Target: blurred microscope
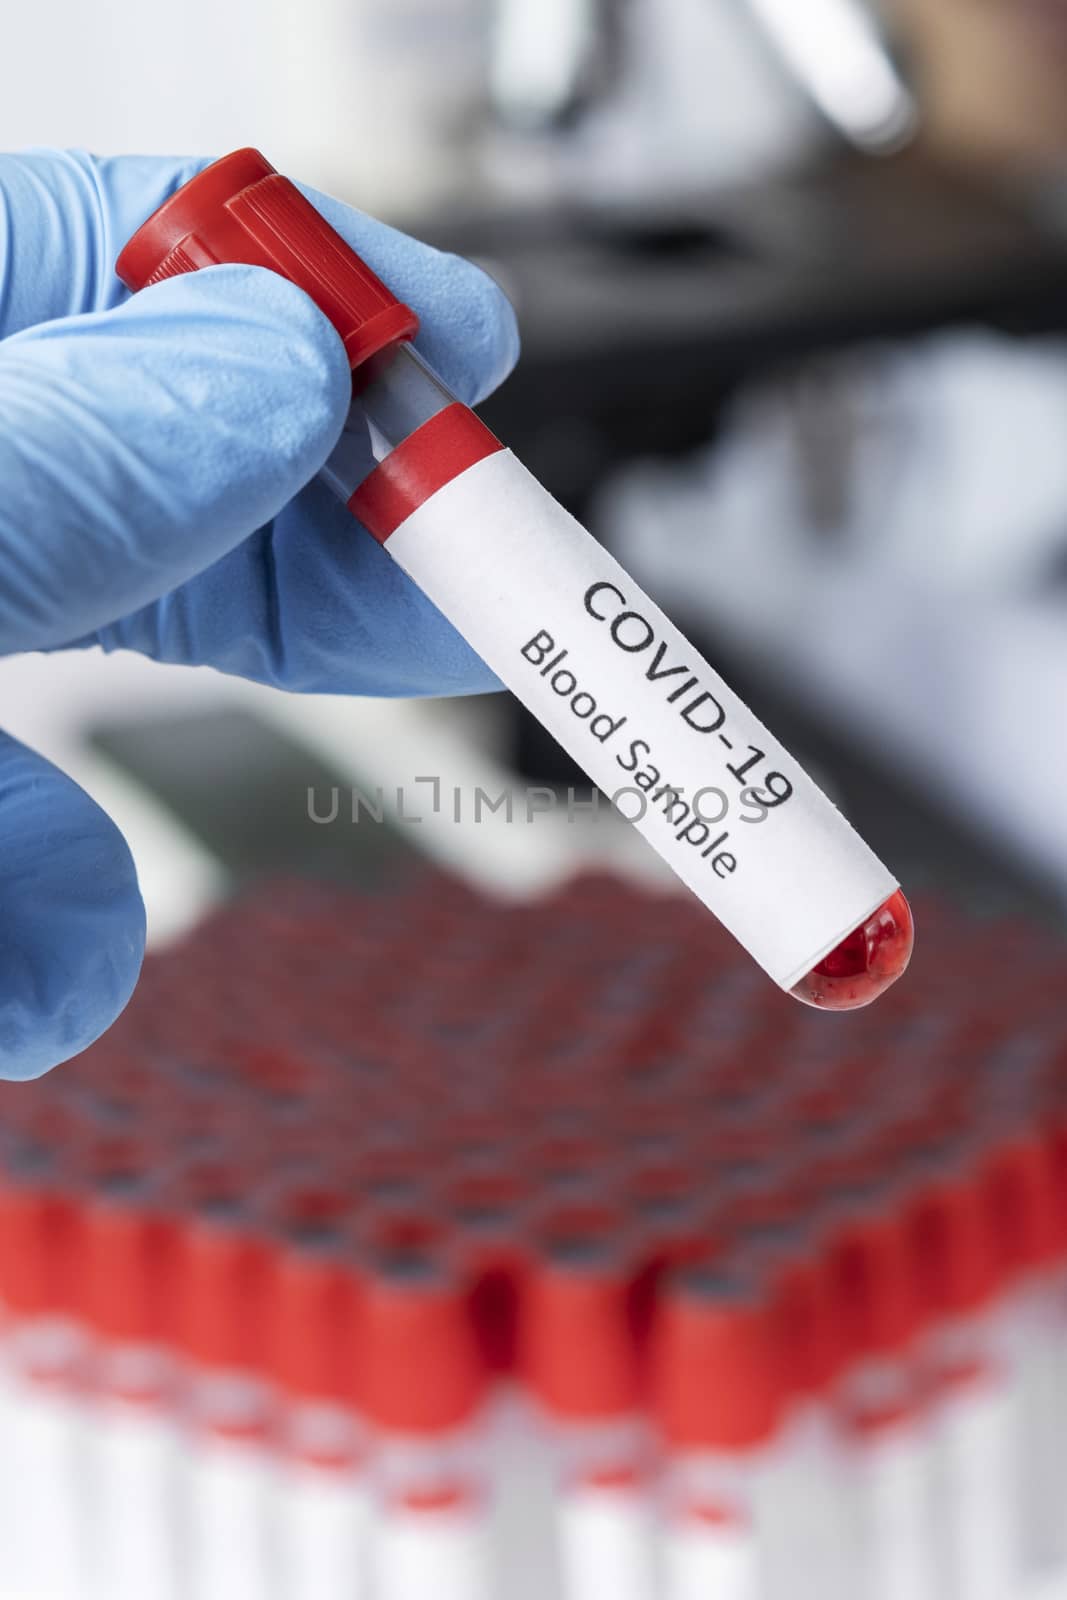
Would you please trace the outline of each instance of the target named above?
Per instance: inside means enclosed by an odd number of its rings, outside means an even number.
[[[800,10],[786,0],[673,0],[655,7],[626,0],[556,0],[535,10],[516,0],[496,0],[490,36],[489,90],[493,112],[502,126],[554,144],[557,180],[603,190],[624,187],[658,193],[686,184],[750,178],[762,168],[780,165],[812,142],[818,120],[857,147],[881,152],[906,140],[916,125],[916,105],[862,0],[818,0]]]

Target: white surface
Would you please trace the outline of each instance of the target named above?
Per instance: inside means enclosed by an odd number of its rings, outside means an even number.
[[[474,175],[473,144],[484,102],[488,67],[487,13],[481,0],[273,0],[257,31],[273,50],[265,69],[272,96],[272,129],[279,153],[270,155],[275,163],[376,213],[410,212],[468,188]]]
[[[608,795],[628,793],[620,807],[649,842],[779,984],[788,989],[891,894],[897,883],[831,803],[628,575],[506,450],[478,462],[430,498],[394,532],[385,547]],[[753,800],[774,772],[790,780],[793,796],[763,815]],[[625,611],[644,619],[628,623],[613,643],[608,620]],[[727,769],[744,766],[755,749],[758,764],[740,781]],[[584,599],[595,584],[601,585],[592,614]],[[648,648],[629,648],[642,637]]]
[[[478,0],[226,0],[185,0],[180,9],[140,4],[135,0],[40,0],[36,5],[5,9],[5,45],[0,62],[0,150],[34,144],[86,147],[101,153],[215,154],[254,142],[292,176],[332,189],[368,210],[407,211],[470,177],[462,161],[469,128],[476,122],[485,76],[485,23]]]
[[[91,7],[66,0],[40,0],[36,5],[5,9],[5,46],[0,63],[0,148],[9,149],[32,143],[79,145],[109,152],[207,153],[247,143],[257,129],[265,136],[277,127],[278,117],[269,104],[265,71],[267,32],[261,25],[262,7],[254,0],[232,0],[223,8],[207,0],[186,0],[179,10],[137,4],[135,0],[95,0]]]

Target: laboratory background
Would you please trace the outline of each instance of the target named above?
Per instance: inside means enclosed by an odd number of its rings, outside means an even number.
[[[150,953],[130,1008],[99,1042],[37,1082],[0,1085],[0,1600],[1053,1600],[1067,1585],[1067,0],[184,0],[40,0],[6,14],[0,66],[0,146],[208,156],[255,144],[280,170],[485,267],[513,301],[523,342],[519,365],[478,414],[644,588],[819,781],[907,889],[917,930],[911,970],[870,1009],[834,1016],[781,995],[511,694],[402,700],[282,693],[210,671],[90,649],[0,660],[4,726],[74,776],[115,818],[132,848],[147,909]]]

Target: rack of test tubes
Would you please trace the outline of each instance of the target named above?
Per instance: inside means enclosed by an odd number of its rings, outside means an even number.
[[[0,1092],[0,1600],[731,1600],[1029,1600],[1067,1561],[1067,946],[1024,921],[974,920],[935,903],[921,907],[923,938],[909,979],[867,1012],[828,1018],[776,993],[695,901],[590,875],[534,903],[500,904],[430,873],[373,895],[296,882],[268,884],[223,907],[180,943],[149,958],[135,1001],[104,1040],[45,1079]]]

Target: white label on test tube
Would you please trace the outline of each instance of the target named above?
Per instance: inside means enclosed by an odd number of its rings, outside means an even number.
[[[442,1433],[405,1434],[380,1431],[375,1437],[373,1472],[375,1482],[374,1521],[371,1537],[374,1600],[477,1600],[496,1600],[492,1585],[493,1529],[487,1481],[488,1416],[482,1415],[462,1426]]]
[[[653,1600],[655,1592],[653,1568],[654,1535],[646,1459],[648,1451],[645,1426],[639,1417],[623,1416],[611,1420],[578,1423],[546,1418],[556,1460],[556,1503],[555,1520],[562,1600],[583,1600],[600,1586],[616,1600]]]
[[[389,536],[385,548],[692,889],[781,987],[790,989],[895,892],[898,883],[815,784],[626,573],[508,451],[501,449],[477,462],[422,503]]]
[[[190,1466],[190,1600],[263,1600],[274,1593],[271,1526],[273,1463],[264,1441],[221,1438],[206,1430],[194,1438]]]
[[[848,1499],[844,1491],[840,1446],[828,1408],[815,1400],[806,1400],[793,1408],[754,1486],[763,1565],[763,1600],[856,1600],[854,1527],[848,1516]]]
[[[938,1505],[941,1537],[946,1541],[951,1593],[959,1600],[1000,1600],[1018,1593],[1022,1571],[1020,1527],[1017,1512],[1019,1497],[1017,1438],[1019,1420],[1012,1386],[992,1376],[954,1389],[938,1409],[936,1437],[941,1495]]]
[[[931,1436],[924,1422],[909,1417],[877,1428],[861,1440],[852,1463],[854,1491],[859,1495],[860,1592],[871,1600],[943,1600],[936,1550],[933,1505],[935,1479]]]
[[[583,1600],[600,1593],[615,1600],[653,1600],[655,1590],[653,1569],[654,1529],[647,1493],[637,1485],[630,1487],[571,1486],[562,1496],[558,1517],[562,1590],[565,1600]]]
[[[735,1458],[702,1452],[687,1458],[683,1456],[668,1467],[663,1553],[663,1571],[666,1600],[766,1600],[766,1571],[757,1514],[757,1480],[764,1464],[760,1456]]]
[[[664,1558],[665,1598],[671,1600],[760,1600],[762,1595],[759,1554],[755,1535],[749,1527],[706,1526],[695,1519],[685,1519],[668,1528],[665,1541]]]
[[[88,1489],[91,1505],[93,1590],[100,1600],[169,1600],[181,1591],[175,1517],[180,1479],[181,1445],[174,1412],[163,1403],[138,1403],[118,1399],[96,1403],[91,1410]]]
[[[1062,1564],[1067,1558],[1067,1520],[1063,1513],[1063,1441],[1067,1418],[1067,1391],[1063,1366],[1063,1327],[1056,1308],[1060,1289],[1054,1275],[1036,1274],[1008,1297],[1002,1309],[1001,1326],[1015,1396],[1023,1546],[1028,1560],[1036,1569]]]
[[[14,1594],[22,1600],[86,1600],[86,1533],[83,1499],[85,1481],[81,1419],[77,1414],[77,1402],[60,1391],[43,1386],[32,1391],[28,1387],[9,1413],[4,1445],[17,1467],[17,1479],[9,1508],[15,1545],[17,1578]]]
[[[549,1436],[528,1393],[516,1383],[500,1384],[490,1403],[488,1427],[490,1462],[494,1594],[506,1594],[509,1600],[541,1600],[558,1594],[560,1588],[554,1536],[556,1509],[554,1463]]]
[[[14,1328],[7,1348],[8,1376],[3,1414],[4,1430],[2,1445],[9,1467],[4,1484],[5,1565],[14,1576],[10,1600],[86,1600],[85,1435],[85,1411],[77,1386],[76,1375],[84,1348],[80,1330],[65,1319],[42,1318]]]
[[[357,1600],[368,1591],[363,1559],[369,1520],[369,1501],[365,1476],[359,1468],[323,1467],[297,1462],[283,1464],[278,1479],[280,1559],[285,1600]]]
[[[495,1600],[490,1591],[490,1541],[488,1520],[482,1507],[475,1505],[446,1509],[407,1509],[393,1505],[382,1511],[375,1532],[375,1600],[470,1600]]]

